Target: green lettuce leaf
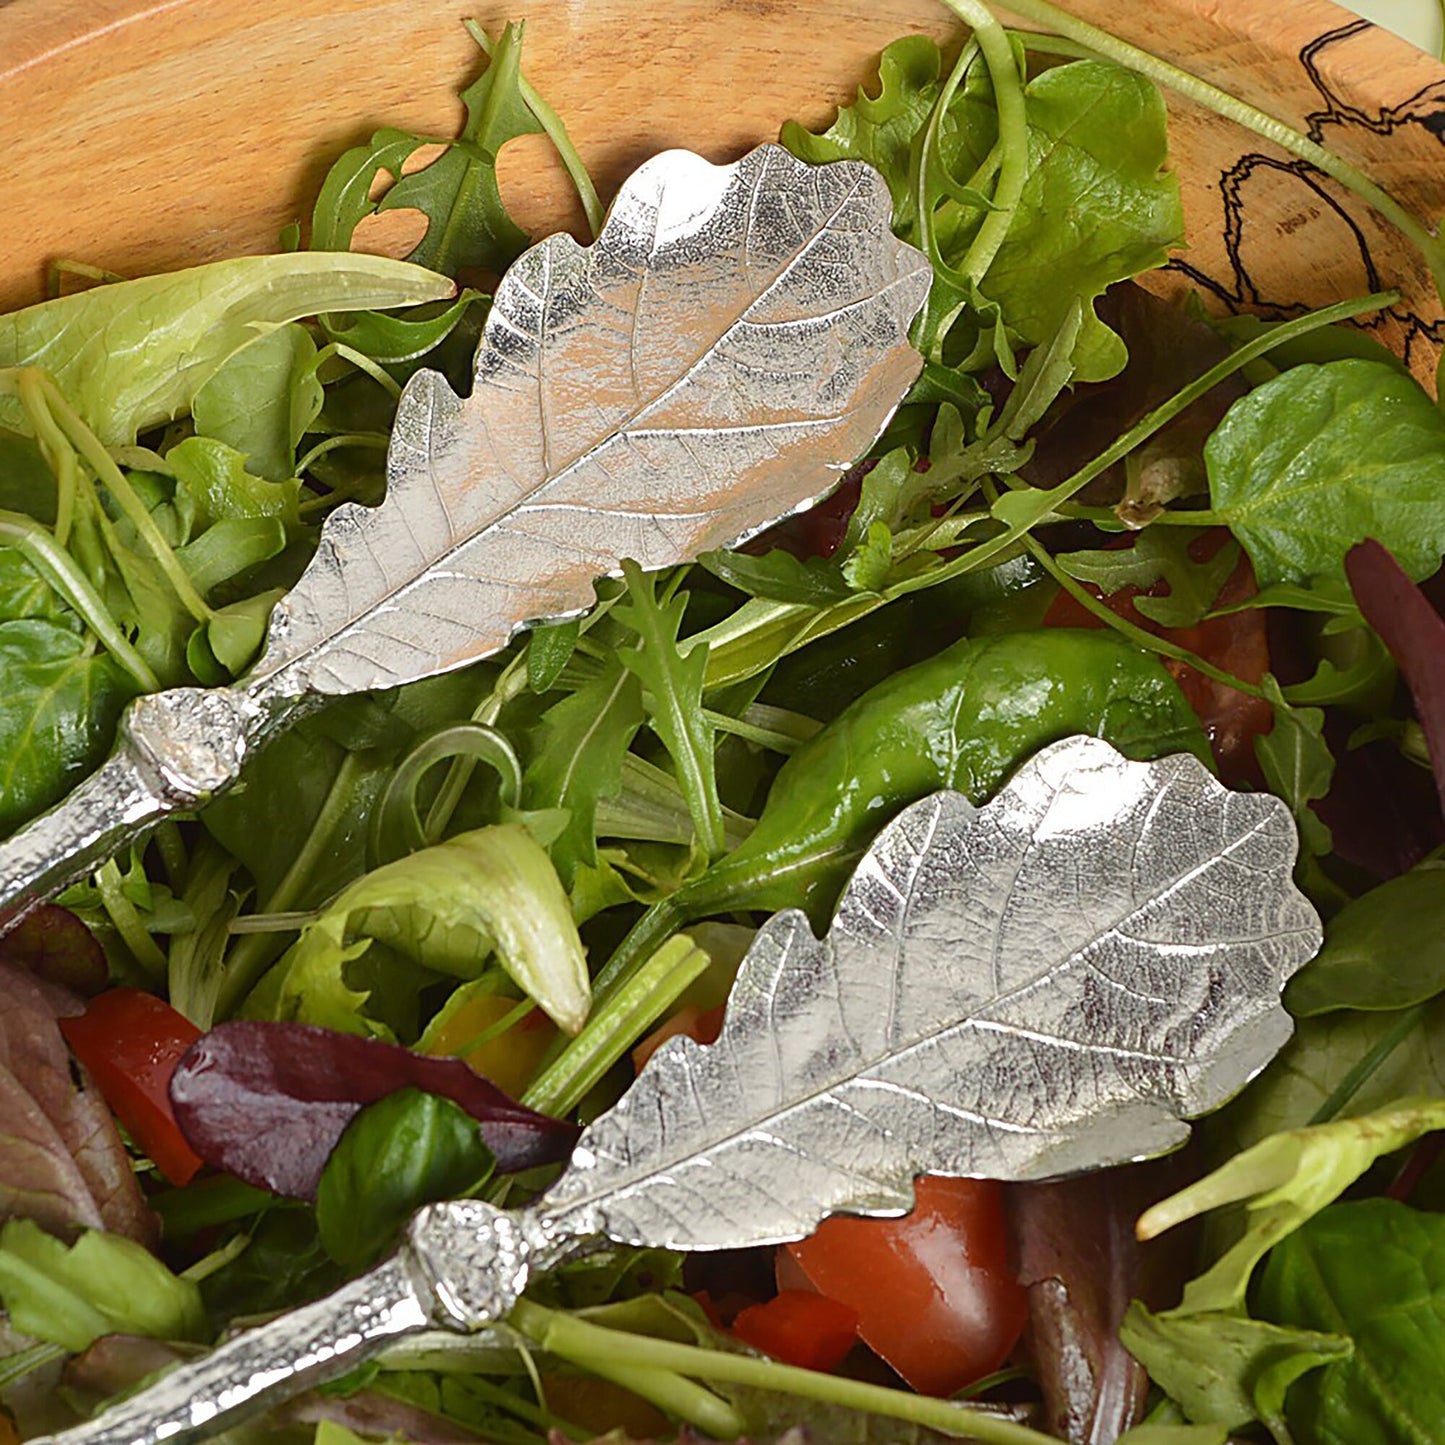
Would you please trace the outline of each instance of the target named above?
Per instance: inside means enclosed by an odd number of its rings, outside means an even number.
[[[377,868],[346,889],[302,934],[246,1005],[248,1015],[313,1023],[352,1033],[387,1032],[364,1014],[369,993],[386,985],[414,994],[430,976],[476,979],[493,955],[512,978],[562,1029],[574,1034],[585,1021],[590,1003],[590,984],[585,957],[566,895],[546,854],[523,827],[511,823],[474,830]],[[380,950],[366,987],[358,986],[355,966],[376,948]]]
[[[196,1284],[173,1274],[144,1247],[120,1235],[88,1229],[69,1247],[28,1220],[9,1220],[0,1231],[0,1296],[16,1329],[78,1353],[106,1333],[127,1333],[172,1340],[201,1340],[207,1331]]]
[[[448,280],[414,265],[375,256],[302,253],[240,258],[95,288],[0,316],[0,367],[41,366],[106,445],[132,444],[137,434],[187,413],[198,390],[236,353],[267,329],[323,311],[400,307],[450,297],[454,288]],[[0,392],[0,425],[27,434],[30,425],[18,398]]]

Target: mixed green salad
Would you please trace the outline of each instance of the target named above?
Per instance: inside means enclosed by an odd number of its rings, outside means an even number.
[[[891,815],[942,786],[983,802],[1042,744],[1097,733],[1134,758],[1193,751],[1233,787],[1274,791],[1299,822],[1298,882],[1326,918],[1325,948],[1286,991],[1298,1029],[1279,1059],[1172,1159],[1043,1186],[923,1178],[907,1220],[833,1220],[797,1246],[706,1257],[614,1247],[538,1279],[501,1331],[404,1346],[226,1438],[534,1442],[703,1437],[832,1441],[1327,1442],[1438,1440],[1445,1415],[1445,819],[1445,416],[1402,364],[1361,329],[1390,292],[1286,318],[1212,317],[1136,285],[1185,240],[1161,86],[1174,88],[1280,143],[1380,209],[1445,277],[1445,248],[1369,178],[1241,102],[1035,0],[1010,3],[1052,33],[1011,34],[976,0],[948,0],[966,26],[950,46],[904,37],[822,135],[787,123],[780,141],[804,161],[867,160],[887,179],[895,231],[930,258],[935,282],[914,337],[925,367],[884,434],[827,501],[743,546],[655,575],[626,564],[584,616],[533,628],[491,661],[389,693],[332,701],[271,742],[228,796],[154,833],[0,939],[0,1442],[63,1426],[244,1324],[319,1296],[380,1258],[419,1203],[470,1194],[516,1204],[546,1187],[583,1124],[617,1098],[662,1039],[716,1037],[732,977],[762,916],[800,905],[820,931],[854,863]],[[338,502],[379,500],[396,398],[423,365],[464,393],[495,279],[529,242],[498,191],[496,156],[516,136],[546,133],[597,230],[603,207],[563,125],[523,74],[523,27],[486,35],[454,141],[385,128],[340,157],[277,253],[138,280],[57,264],[55,298],[0,320],[0,830],[32,819],[102,761],[125,703],[144,692],[241,676]],[[349,249],[371,216],[420,212],[426,233],[404,263]]]

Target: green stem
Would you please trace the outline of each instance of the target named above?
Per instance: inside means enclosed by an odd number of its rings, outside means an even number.
[[[326,438],[312,447],[297,461],[295,471],[298,476],[305,474],[317,460],[334,450],[349,447],[386,451],[390,440],[386,433],[339,433]],[[331,501],[330,497],[323,500]]]
[[[0,510],[0,539],[15,547],[78,616],[135,682],[140,691],[149,693],[160,690],[160,683],[154,672],[132,645],[88,580],[42,525],[23,514]]]
[[[709,1390],[673,1370],[616,1361],[584,1346],[577,1348],[567,1331],[553,1332],[544,1346],[549,1352],[601,1378],[619,1385],[716,1440],[735,1439],[747,1433],[747,1421],[735,1408]],[[525,1300],[518,1303],[510,1317],[510,1322],[540,1345],[543,1339],[533,1330],[546,1330],[546,1318],[556,1313]]]
[[[545,1349],[573,1360],[586,1358],[590,1370],[599,1362],[671,1370],[716,1382],[753,1387],[881,1416],[989,1445],[1058,1445],[1055,1439],[1016,1422],[958,1404],[866,1382],[829,1375],[769,1360],[610,1329],[522,1300],[514,1308],[508,1321]]]
[[[939,135],[943,120],[961,82],[980,52],[977,38],[971,38],[962,49],[952,70],[931,109],[914,162],[913,181],[920,247],[938,270],[962,287],[966,279],[948,265],[943,257],[936,237],[935,214],[938,200],[931,182],[934,160],[941,167],[943,163],[939,153]],[[996,142],[967,184],[978,189],[996,174],[1001,160],[1000,147]]]
[[[40,373],[33,368],[23,368],[17,375],[15,389],[55,476],[57,487],[56,519],[53,533],[57,546],[65,548],[73,522],[80,479],[75,451],[57,425],[46,401]]]
[[[167,959],[147,930],[136,908],[124,893],[123,882],[118,864],[112,858],[96,873],[95,878],[103,907],[121,938],[147,975],[155,982],[164,980],[167,969]]]
[[[209,622],[216,615],[195,589],[174,551],[166,541],[146,507],[108,451],[78,414],[71,407],[49,376],[38,369],[25,368],[34,372],[51,413],[70,442],[111,494],[150,552],[156,564],[186,611],[199,623]]]
[[[519,71],[517,78],[518,89],[524,103],[542,127],[568,174],[576,190],[594,239],[601,229],[605,218],[605,211],[591,178],[561,118]],[[476,21],[469,19],[462,23],[477,44],[490,56],[493,52],[490,38]]]
[[[1071,15],[1049,0],[1009,0],[1009,9],[1017,15],[1047,27],[1116,64],[1132,70],[1259,135],[1318,168],[1370,204],[1418,248],[1427,261],[1438,292],[1445,301],[1445,248],[1433,232],[1370,178],[1348,162],[1308,138],[1297,129],[1179,67]],[[973,0],[943,0],[947,5],[967,21],[967,10],[973,8]]]
[[[1356,1093],[1423,1019],[1426,1005],[1421,1004],[1404,1010],[1396,1022],[1356,1064],[1349,1070],[1336,1087],[1310,1117],[1308,1124],[1312,1126],[1330,1122],[1345,1108]]]
[[[1250,361],[1276,347],[1329,324],[1393,304],[1400,293],[1391,291],[1340,302],[1276,326],[1233,352],[1146,415],[1069,478],[1052,489],[1012,491],[1001,497],[994,509],[996,517],[1007,525],[996,538],[983,542],[937,572],[913,581],[904,591],[934,585],[946,577],[971,572],[1020,539],[1030,529],[1075,496],[1087,484],[1150,438],[1198,399]]]
[[[276,914],[288,911],[312,873],[337,826],[345,819],[350,803],[350,793],[355,780],[364,767],[359,754],[348,752],[344,758],[304,844],[272,893],[257,909],[257,913]],[[235,944],[225,965],[225,973],[217,992],[216,1019],[227,1018],[258,980],[275,955],[274,933],[247,933]]]
[[[676,938],[656,949],[632,976],[609,989],[606,998],[594,987],[594,1008],[584,1027],[530,1085],[520,1101],[541,1112],[556,1115],[568,1114],[603,1076],[672,1005],[709,964],[709,956],[686,937]]]
[[[1007,236],[1027,178],[1029,155],[1028,129],[1023,87],[1009,36],[986,6],[978,0],[943,0],[970,27],[981,50],[992,81],[997,112],[1000,155],[998,177],[992,199],[995,208],[986,215],[958,270],[975,284],[982,281]]]

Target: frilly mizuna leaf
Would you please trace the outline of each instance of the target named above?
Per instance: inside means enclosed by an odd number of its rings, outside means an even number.
[[[922,365],[906,336],[928,290],[930,270],[921,254],[891,237],[887,186],[874,170],[855,161],[810,168],[775,146],[763,146],[728,167],[676,150],[647,161],[624,185],[596,242],[585,248],[561,233],[524,252],[500,283],[478,353],[472,395],[461,401],[436,372],[417,372],[402,397],[388,460],[388,494],[380,508],[342,506],[327,521],[317,558],[276,612],[257,680],[272,679],[285,694],[383,689],[456,667],[501,648],[521,624],[590,606],[593,580],[629,558],[651,570],[744,537],[825,494],[874,440]]]
[[[759,933],[735,983],[722,1036],[710,1047],[677,1038],[659,1050],[622,1102],[583,1133],[570,1169],[537,1207],[548,1230],[688,1249],[734,1247],[798,1238],[831,1211],[889,1215],[907,1210],[920,1172],[1036,1180],[1163,1153],[1187,1137],[1185,1120],[1219,1106],[1264,1065],[1291,1032],[1279,990],[1320,944],[1319,918],[1290,880],[1298,840],[1287,808],[1271,795],[1228,792],[1191,756],[1133,764],[1097,738],[1075,737],[1043,750],[983,809],[948,791],[911,806],[884,830],[851,879],[826,939],[815,939],[801,911],[778,913]]]

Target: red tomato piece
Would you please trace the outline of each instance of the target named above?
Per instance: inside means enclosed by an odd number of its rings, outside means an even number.
[[[684,1005],[635,1046],[631,1054],[635,1071],[639,1073],[659,1047],[672,1037],[685,1035],[702,1044],[711,1044],[719,1036],[724,1021],[725,1004],[704,1010],[695,1005]]]
[[[1001,1366],[1016,1343],[1027,1320],[1027,1296],[1010,1269],[1001,1188],[996,1182],[924,1176],[916,1180],[916,1208],[901,1219],[834,1218],[824,1222],[811,1237],[786,1248],[818,1291],[857,1310],[859,1336],[919,1393],[946,1397]]]
[[[856,1342],[859,1319],[856,1311],[845,1304],[813,1292],[785,1290],[769,1301],[742,1310],[733,1322],[732,1333],[749,1346],[787,1364],[826,1373],[836,1368]]]
[[[176,1123],[169,1098],[169,1082],[181,1057],[202,1032],[160,998],[135,989],[115,988],[96,996],[81,1015],[60,1019],[60,1028],[73,1053],[92,1077],[112,1111],[171,1184],[182,1187],[193,1178],[204,1162],[189,1146]]]

